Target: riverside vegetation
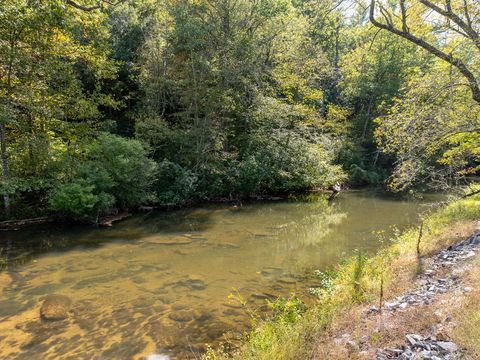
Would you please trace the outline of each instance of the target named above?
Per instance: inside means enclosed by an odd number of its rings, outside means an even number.
[[[335,329],[347,323],[350,328],[361,322],[355,312],[369,304],[374,305],[373,310],[378,312],[379,304],[388,309],[400,304],[388,303],[383,299],[391,299],[409,287],[421,271],[421,261],[471,234],[480,217],[480,195],[476,194],[466,199],[451,200],[447,205],[428,214],[423,221],[423,234],[421,244],[421,254],[417,250],[419,242],[419,228],[415,227],[394,236],[386,247],[373,256],[366,257],[359,254],[346,260],[331,271],[317,273],[323,286],[314,290],[318,299],[314,306],[308,307],[295,295],[269,304],[274,314],[267,320],[253,319],[253,328],[246,338],[243,346],[234,354],[211,350],[203,357],[208,360],[215,360],[233,357],[237,359],[335,359],[371,358],[371,352],[365,357],[347,352],[338,351],[338,345],[331,340],[335,333]],[[468,297],[466,304],[456,312],[458,320],[453,336],[467,351],[474,358],[480,354],[480,342],[477,291]],[[382,337],[388,338],[390,330],[381,326],[373,333],[366,333],[364,328],[357,329],[362,337],[373,343],[382,344]],[[478,260],[472,273],[473,283],[476,287],[480,285],[476,276],[478,269]]]
[[[0,220],[52,215],[88,221],[144,205],[168,206],[222,198],[233,198],[323,188],[339,183],[358,185],[387,183],[392,191],[405,191],[422,185],[447,186],[477,172],[479,151],[478,21],[480,10],[474,1],[422,1],[240,0],[123,0],[115,2],[100,0],[5,0],[0,3],[0,141],[2,210]]]

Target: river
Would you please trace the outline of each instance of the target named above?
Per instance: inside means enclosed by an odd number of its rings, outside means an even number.
[[[264,310],[267,298],[286,296],[294,292],[309,302],[308,288],[317,282],[310,276],[314,269],[325,269],[336,265],[342,259],[357,252],[372,253],[382,245],[374,231],[384,230],[387,235],[398,229],[418,223],[420,214],[433,203],[432,197],[414,201],[387,197],[368,191],[343,192],[330,204],[320,193],[280,201],[230,205],[213,205],[134,216],[111,227],[100,229],[82,226],[41,226],[13,232],[0,232],[0,332],[0,359],[139,359],[146,358],[183,359],[198,358],[207,345],[234,344],[242,332],[249,328],[249,317],[237,299],[243,298],[251,309]],[[48,322],[40,319],[39,309],[44,298],[50,294],[61,294],[70,297],[72,305],[68,319]]]

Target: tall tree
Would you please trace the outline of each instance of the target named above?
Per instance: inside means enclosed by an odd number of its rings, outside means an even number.
[[[99,119],[98,105],[112,103],[111,99],[98,91],[98,79],[112,77],[116,70],[106,55],[106,39],[105,14],[97,12],[86,12],[65,4],[62,0],[49,1],[7,0],[0,3],[0,140],[2,171],[2,189],[5,211],[8,215],[10,208],[10,195],[17,192],[39,190],[46,185],[54,157],[53,152],[60,150],[58,140],[68,135],[72,128],[80,126],[82,121]]]

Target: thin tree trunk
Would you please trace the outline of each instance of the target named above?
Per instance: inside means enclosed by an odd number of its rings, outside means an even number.
[[[6,132],[4,124],[0,124],[0,144],[2,175],[3,182],[6,184],[9,178],[8,173],[7,153],[6,148]],[[4,202],[4,207],[6,216],[9,217],[10,213],[10,198],[8,192],[6,188],[4,188],[3,196]]]
[[[335,51],[334,66],[335,76],[333,88],[333,101],[336,102],[338,97],[337,88],[340,77],[340,67],[339,63],[340,59],[340,43],[339,39],[340,33],[340,26],[339,23],[336,27],[335,32]],[[337,21],[341,21],[338,18]]]

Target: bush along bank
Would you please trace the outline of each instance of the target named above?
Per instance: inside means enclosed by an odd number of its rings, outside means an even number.
[[[362,315],[371,307],[385,309],[390,302],[406,291],[426,269],[426,265],[433,255],[468,236],[474,231],[475,220],[480,219],[480,194],[452,200],[425,215],[421,226],[409,229],[389,240],[390,244],[373,256],[368,258],[360,254],[344,261],[331,273],[316,272],[324,286],[312,290],[318,298],[315,304],[308,308],[293,295],[290,299],[281,299],[271,305],[274,314],[270,319],[254,321],[252,331],[245,336],[243,344],[234,354],[211,350],[204,356],[204,360],[213,360],[231,357],[238,359],[301,359],[316,358],[321,359],[334,356],[338,358],[357,358],[346,354],[335,354],[333,349],[322,350],[322,346],[335,347],[328,345],[340,342],[336,338],[338,329],[346,326],[356,330],[358,336],[374,336],[370,334],[363,334],[360,324]],[[380,343],[382,339],[373,339]]]

